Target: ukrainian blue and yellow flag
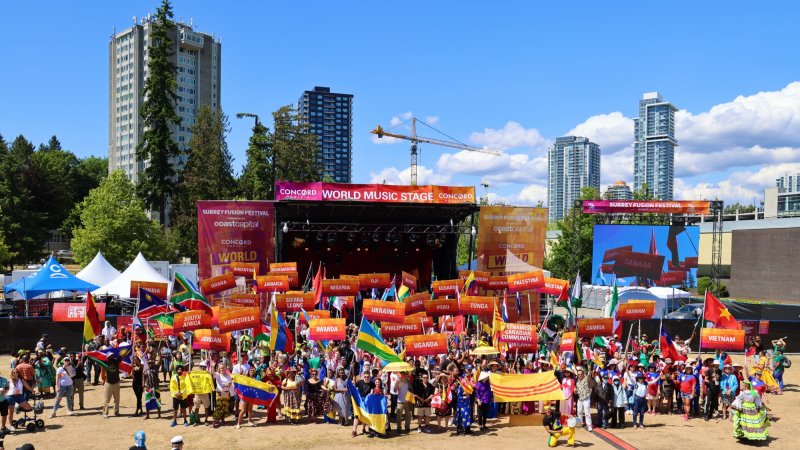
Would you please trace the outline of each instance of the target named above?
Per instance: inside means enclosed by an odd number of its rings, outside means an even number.
[[[347,385],[351,398],[354,415],[364,424],[368,425],[374,430],[381,434],[386,433],[387,417],[387,399],[385,395],[370,394],[365,397],[362,397],[355,385],[349,379]]]
[[[278,389],[271,384],[262,382],[242,375],[234,374],[233,379],[234,387],[239,397],[245,402],[257,405],[268,406],[275,400],[279,393]]]
[[[386,362],[401,362],[402,360],[393,349],[386,344],[380,334],[368,320],[362,320],[356,344],[356,348],[371,353]]]

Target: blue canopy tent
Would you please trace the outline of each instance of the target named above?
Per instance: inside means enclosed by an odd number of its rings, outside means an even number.
[[[15,282],[4,286],[4,295],[14,291],[21,295],[26,301],[42,295],[57,291],[91,291],[100,287],[82,280],[73,275],[65,269],[52,255],[42,268],[32,276],[26,277]]]

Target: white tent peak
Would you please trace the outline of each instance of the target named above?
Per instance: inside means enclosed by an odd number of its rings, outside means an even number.
[[[100,251],[98,252],[91,262],[84,267],[76,276],[80,279],[84,280],[99,286],[103,286],[117,278],[121,273],[108,262]]]
[[[140,252],[126,270],[112,281],[94,291],[93,294],[98,295],[116,295],[121,298],[130,298],[130,287],[131,281],[145,281],[163,283],[167,283],[169,292],[171,287],[169,281],[156,271]]]

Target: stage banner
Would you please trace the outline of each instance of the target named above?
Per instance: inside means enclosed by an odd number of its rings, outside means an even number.
[[[429,300],[430,296],[427,292],[423,292],[406,297],[402,300],[406,307],[405,311],[407,315],[409,315],[425,311],[425,307],[424,302]]]
[[[444,333],[438,333],[434,334],[416,335],[405,337],[406,355],[411,357],[420,356],[424,356],[444,354],[448,352],[448,346],[447,335]]]
[[[494,304],[495,298],[486,296],[478,297],[480,296],[462,296],[460,303],[460,315],[476,315],[485,317],[493,315]]]
[[[545,236],[548,220],[548,208],[535,208],[496,206],[480,206],[479,228],[477,246],[478,269],[482,271],[489,271],[492,276],[500,276],[515,273],[526,272],[542,267],[544,254]]]
[[[691,215],[709,215],[711,201],[684,201],[636,200],[583,200],[583,210],[584,214],[598,214],[621,213],[629,214],[638,213],[684,214]]]
[[[265,292],[269,293],[276,292],[287,292],[290,288],[289,277],[284,274],[280,275],[269,275],[257,276],[255,281],[256,283],[256,288],[258,292]]]
[[[182,332],[205,328],[211,328],[211,316],[201,311],[188,311],[179,313],[174,315],[173,332]]]
[[[701,328],[701,347],[705,349],[736,350],[744,350],[745,342],[745,330],[709,328]]]
[[[226,301],[238,306],[249,307],[259,307],[260,305],[259,299],[257,294],[247,293],[234,293]]]
[[[273,259],[274,249],[273,237],[274,233],[274,202],[262,201],[207,200],[201,200],[197,202],[198,218],[198,260],[199,278],[204,279],[223,274],[231,270],[230,264],[236,262],[259,263],[259,270],[266,270]]]
[[[574,352],[576,343],[576,332],[564,332],[561,338],[561,341],[558,349],[562,352]]]
[[[214,330],[206,329],[199,329],[194,332],[194,335],[192,341],[192,348],[196,350],[230,351],[230,334],[226,333],[221,333]]]
[[[536,327],[535,325],[519,323],[507,323],[504,330],[498,334],[498,341],[509,344],[509,348],[521,348],[532,349],[537,347],[537,338]]]
[[[299,291],[290,291],[284,294],[276,294],[276,307],[279,312],[299,312],[302,310],[309,311],[314,309],[315,305],[315,298],[313,292],[306,293]]]
[[[447,296],[454,297],[463,290],[464,283],[463,280],[457,279],[452,280],[448,280],[432,281],[432,288],[435,297],[443,297]]]
[[[310,319],[308,339],[314,341],[337,340],[344,340],[346,337],[346,319],[342,318],[336,318],[332,319]]]
[[[85,317],[86,303],[53,303],[52,320],[54,322],[83,322]],[[105,320],[106,303],[97,302],[95,305],[99,318],[101,321]]]
[[[329,310],[314,310],[310,311],[305,311],[308,316],[309,320],[322,319],[330,319],[331,313]],[[301,324],[306,322],[304,314],[299,314],[299,319]]]
[[[508,278],[508,287],[509,293],[513,293],[532,290],[544,286],[544,272],[541,270],[535,270],[524,273],[509,275]]]
[[[245,279],[253,280],[255,276],[257,276],[259,272],[260,263],[256,262],[249,263],[245,262],[232,262],[230,265],[230,269],[234,276],[241,276],[247,278]]]
[[[475,286],[481,287],[485,287],[488,285],[490,274],[489,272],[476,271],[470,270],[459,270],[458,275],[460,280],[465,283],[470,274],[473,273],[474,280]]]
[[[497,291],[501,291],[508,288],[508,276],[490,276],[485,289]]]
[[[366,290],[374,288],[379,289],[385,289],[390,287],[392,280],[389,273],[370,273],[368,274],[359,274],[359,288],[362,290]]]
[[[269,272],[274,274],[281,273],[293,273],[291,272],[297,273],[298,271],[296,262],[282,262],[280,263],[270,263],[269,268]]]
[[[544,285],[537,288],[536,291],[538,293],[550,295],[555,296],[559,296],[562,292],[564,288],[569,286],[569,281],[555,278],[544,277]]]
[[[289,289],[297,289],[299,286],[299,277],[298,272],[270,272],[266,275],[275,277],[284,276],[288,278],[289,285]]]
[[[447,315],[455,315],[459,314],[459,305],[457,299],[437,299],[433,300],[425,300],[424,305],[427,316],[432,317]]]
[[[130,283],[130,298],[134,299],[138,299],[139,292],[139,288],[145,289],[154,295],[164,300],[167,300],[168,284],[166,283],[143,281],[138,281],[132,280]]]
[[[372,184],[355,184],[311,182],[276,181],[276,200],[335,201],[394,203],[452,204],[475,204],[476,200],[474,187],[434,186],[415,186]]]
[[[580,337],[609,336],[613,335],[613,318],[590,318],[586,319],[577,319],[577,332]]]
[[[235,308],[237,309],[220,311],[218,328],[220,333],[253,328],[261,325],[260,316],[260,312],[258,308]]]
[[[383,338],[392,338],[409,336],[422,334],[424,331],[421,323],[418,321],[404,322],[399,324],[391,323],[382,323],[380,327],[381,329],[381,334]]]
[[[199,288],[204,295],[210,295],[231,289],[236,287],[236,280],[233,272],[230,272],[217,276],[205,279],[199,280]]]
[[[350,295],[356,295],[359,291],[359,279],[333,279],[329,280],[322,280],[322,294],[327,296]]]
[[[401,274],[401,284],[407,287],[413,291],[417,290],[417,277],[412,274],[403,271]]]
[[[656,301],[647,301],[644,300],[640,301],[629,302],[618,306],[617,320],[634,320],[651,319],[653,316],[655,311]]]
[[[365,319],[375,321],[397,323],[402,323],[405,318],[405,304],[403,303],[387,301],[364,299],[362,307],[362,314]]]

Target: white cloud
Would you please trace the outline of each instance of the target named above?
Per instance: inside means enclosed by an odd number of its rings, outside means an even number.
[[[463,150],[453,154],[448,153],[442,154],[436,164],[437,172],[451,174],[481,176],[490,184],[501,183],[528,183],[537,179],[547,179],[547,156],[534,157],[523,153],[493,155]]]
[[[423,121],[430,125],[436,125],[439,121],[439,117],[437,116],[426,116]]]
[[[506,195],[502,195],[492,192],[488,192],[488,199],[490,204],[497,203],[518,206],[537,206],[541,202],[543,206],[547,206],[547,186],[543,184],[530,184],[525,186],[517,193]]]
[[[759,166],[763,164],[786,163],[800,160],[800,147],[765,148],[757,145],[750,148],[736,147],[724,149],[711,153],[695,153],[684,151],[677,151],[675,155],[675,161],[676,177],[692,176],[707,173],[711,171],[723,171],[730,168]]]
[[[410,125],[403,125],[403,123],[409,120],[413,117],[412,111],[408,111],[394,116],[389,120],[390,128],[384,131],[400,134],[410,134]],[[387,136],[379,137],[373,134],[371,137],[371,141],[375,144],[379,145],[384,144],[394,144],[405,140]]]
[[[613,112],[608,114],[603,114],[592,116],[565,134],[568,135],[587,137],[593,142],[599,145],[603,153],[613,153],[631,145],[634,139],[633,134],[634,129],[633,120],[624,116],[621,112]]]
[[[503,150],[522,147],[534,149],[546,149],[550,141],[544,138],[537,128],[526,129],[520,123],[513,121],[508,121],[503,128],[499,129],[486,128],[483,132],[473,132],[470,136],[470,141],[483,145],[490,149]]]
[[[370,172],[370,183],[396,185],[410,185],[410,168],[406,168],[401,170],[394,167],[383,168],[380,172]],[[417,185],[441,185],[449,183],[452,178],[448,175],[434,172],[433,170],[421,165],[417,167]]]
[[[797,173],[800,169],[800,163],[785,163],[764,166],[750,170],[736,171],[719,181],[713,182],[701,180],[694,183],[689,179],[675,178],[675,192],[676,198],[689,200],[706,199],[722,199],[728,204],[737,202],[745,204],[751,204],[754,197],[759,201],[763,200],[764,190],[775,186],[775,179],[786,172]]]
[[[404,122],[409,120],[413,117],[413,113],[411,111],[407,111],[407,112],[394,116],[390,120],[390,124],[392,127],[396,127]]]

